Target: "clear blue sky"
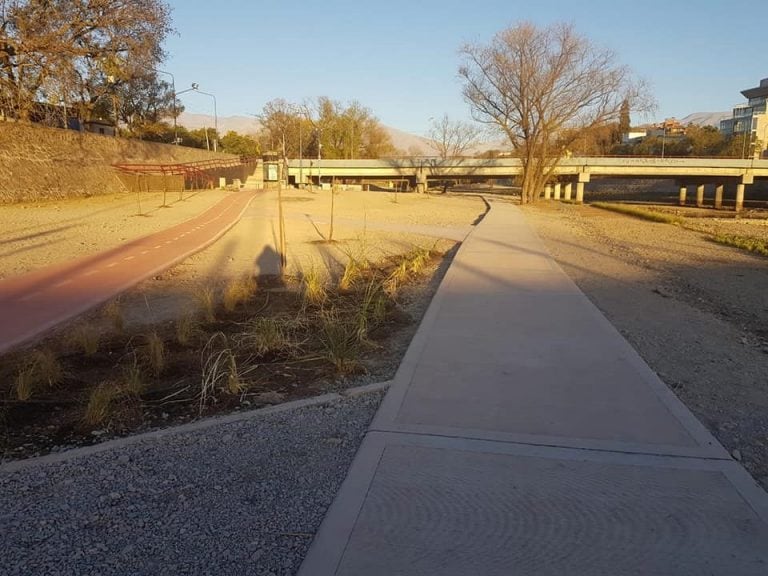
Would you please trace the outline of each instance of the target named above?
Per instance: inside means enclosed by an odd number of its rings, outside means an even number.
[[[660,107],[653,118],[632,118],[638,121],[684,116],[692,112],[725,111],[743,99],[739,92],[768,76],[765,39],[768,32],[768,18],[758,2],[735,0],[526,0],[389,0],[369,1],[334,0],[257,2],[252,0],[170,0],[177,34],[165,44],[169,55],[164,68],[175,74],[178,92],[197,81],[201,89],[216,94],[219,116],[257,114],[268,100],[281,97],[295,103],[325,95],[342,101],[359,100],[389,126],[420,134],[426,133],[430,117],[447,113],[453,118],[469,119],[469,109],[463,100],[457,74],[459,46],[467,42],[486,42],[499,30],[524,19],[543,26],[560,20],[574,23],[578,31],[595,42],[616,51],[620,60],[649,82]],[[212,113],[212,99],[191,93],[181,96],[189,112]]]

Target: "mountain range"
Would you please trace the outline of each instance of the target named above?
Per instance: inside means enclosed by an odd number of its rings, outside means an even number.
[[[407,154],[414,155],[427,155],[436,153],[428,138],[388,126],[382,125],[388,133],[395,148]],[[254,116],[229,116],[216,118],[220,135],[225,134],[229,131],[234,131],[242,134],[253,135],[258,132],[260,124]],[[731,112],[697,112],[688,115],[678,121],[683,125],[692,124],[700,126],[712,126],[719,127],[720,120],[731,117]],[[185,112],[178,117],[178,124],[190,129],[196,129],[206,127],[213,127],[215,122],[212,116],[201,114],[193,114]],[[482,143],[475,148],[477,152],[499,147],[499,143]]]

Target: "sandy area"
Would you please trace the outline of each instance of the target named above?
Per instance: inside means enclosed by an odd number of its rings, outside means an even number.
[[[215,204],[230,192],[219,190],[207,190],[200,192],[185,192],[181,201],[176,193],[167,193],[167,207],[163,207],[163,193],[142,193],[140,198],[141,216],[136,194],[120,193],[87,198],[7,205],[0,206],[0,279],[25,273],[55,262],[81,257],[114,247],[128,240],[162,230],[191,218]]]
[[[594,208],[552,202],[523,209],[557,261],[632,344],[678,396],[750,472],[768,490],[768,308],[765,301],[768,290],[768,259],[710,242],[704,234],[672,225],[653,223]],[[734,232],[759,225],[725,221],[716,224]]]

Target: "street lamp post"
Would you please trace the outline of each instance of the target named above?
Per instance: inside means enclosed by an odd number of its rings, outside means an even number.
[[[196,82],[192,84],[192,89],[197,92],[211,97],[213,99],[214,107],[214,128],[215,132],[214,141],[214,152],[218,151],[218,132],[217,109],[217,103],[215,95],[211,93],[206,92],[199,90],[199,86]]]

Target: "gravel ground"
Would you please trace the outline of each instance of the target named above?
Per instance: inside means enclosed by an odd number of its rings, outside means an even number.
[[[249,419],[151,439],[142,439],[111,451],[78,457],[58,463],[33,464],[16,471],[0,468],[1,575],[135,575],[139,574],[250,575],[294,575],[344,477],[368,425],[381,399],[382,393],[371,393],[319,405],[255,416]]]

